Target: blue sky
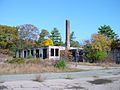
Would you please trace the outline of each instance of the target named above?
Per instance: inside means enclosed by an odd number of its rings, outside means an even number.
[[[5,25],[11,25],[13,26],[25,24],[32,24],[36,26],[41,30],[42,29],[46,29],[50,32],[54,27],[57,27],[60,31],[63,41],[65,38],[65,21],[66,19],[70,20],[71,28],[71,32],[74,31],[75,33],[76,39],[80,42],[82,42],[84,40],[90,39],[92,33],[97,33],[99,25],[100,26],[106,24],[106,25],[110,25],[115,32],[120,36],[120,0],[0,0],[0,24]]]

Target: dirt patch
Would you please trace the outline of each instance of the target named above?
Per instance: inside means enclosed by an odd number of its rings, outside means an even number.
[[[103,84],[112,83],[112,80],[104,79],[97,79],[93,81],[87,81],[90,83],[99,85],[97,84]]]
[[[5,62],[6,60],[12,60],[13,57],[5,54],[0,53],[0,62]],[[1,49],[0,49],[1,50]],[[1,52],[1,51],[0,52]]]
[[[1,85],[0,88],[0,90],[8,89],[7,88],[7,86]]]
[[[120,75],[120,72],[116,72],[118,73],[114,73],[113,75]]]

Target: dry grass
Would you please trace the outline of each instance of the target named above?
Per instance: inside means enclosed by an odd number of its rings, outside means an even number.
[[[78,71],[78,69],[73,69],[69,68],[61,69],[54,67],[54,65],[55,61],[45,60],[46,61],[41,61],[38,63],[31,63],[17,64],[10,64],[6,63],[0,64],[0,74],[23,74],[36,73],[51,72],[69,72]]]
[[[0,67],[0,74],[14,74],[27,73],[34,73],[47,72],[59,72],[60,70],[59,69],[54,67],[55,66],[46,66],[39,64],[1,64]]]

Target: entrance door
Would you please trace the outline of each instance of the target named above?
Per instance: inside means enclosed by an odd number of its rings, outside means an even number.
[[[43,59],[46,59],[47,57],[47,49],[43,49]]]

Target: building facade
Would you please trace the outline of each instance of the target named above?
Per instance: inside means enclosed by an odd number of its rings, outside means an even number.
[[[34,48],[24,49],[16,51],[16,57],[27,58],[30,56],[32,56],[34,58],[48,59],[51,60],[59,60],[60,58],[60,54],[61,50],[65,50],[65,47],[61,46],[45,46],[47,47],[42,47]],[[75,59],[78,57],[76,56],[78,52],[78,56],[80,57],[80,50],[82,50],[82,48],[78,48],[70,47],[69,51],[70,50],[71,51],[74,58]]]

